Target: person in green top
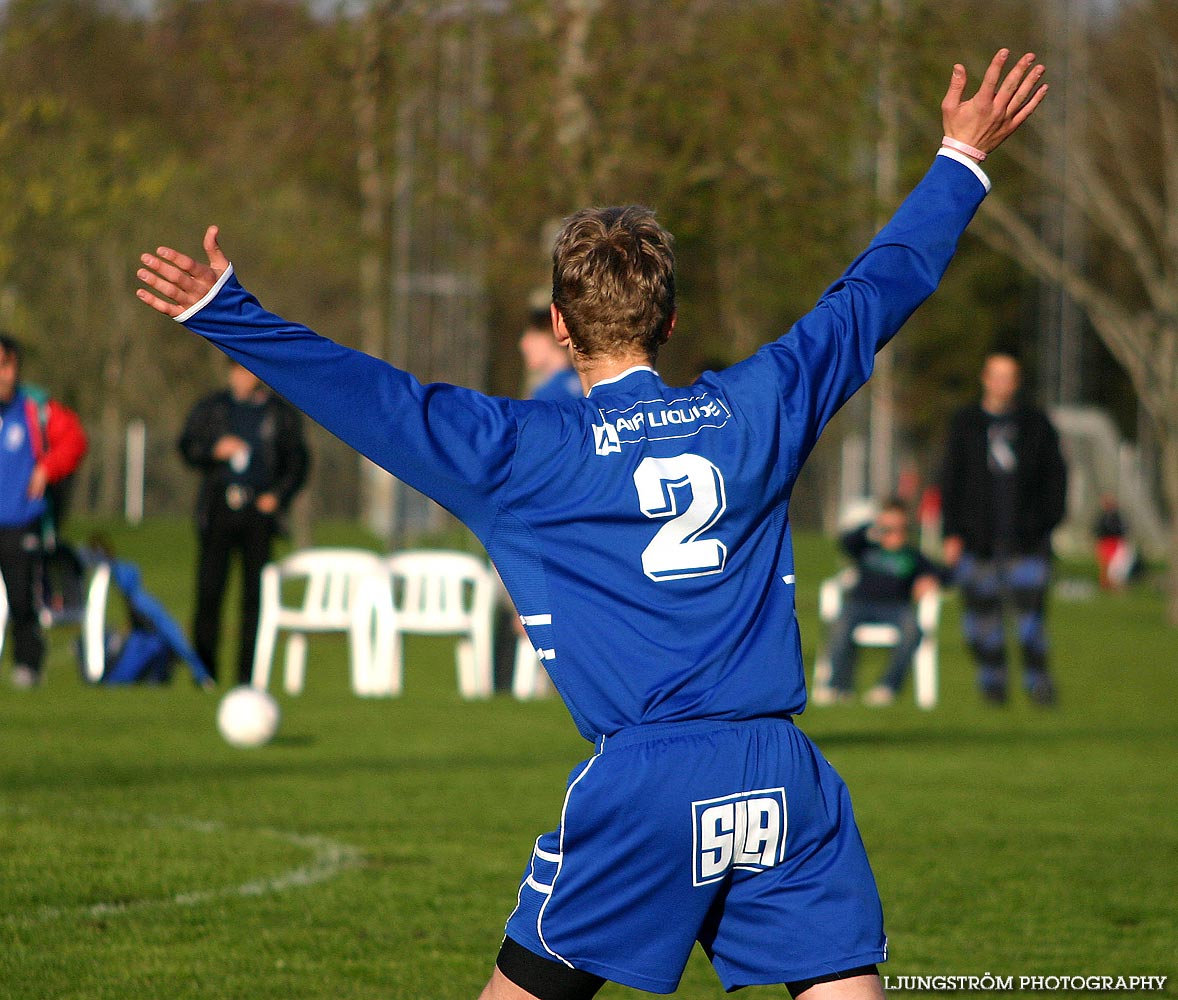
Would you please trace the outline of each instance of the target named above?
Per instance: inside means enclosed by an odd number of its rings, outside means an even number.
[[[922,636],[915,608],[921,597],[947,580],[947,571],[929,559],[909,540],[909,511],[900,499],[889,499],[873,520],[843,535],[839,543],[855,564],[856,580],[846,595],[841,613],[831,628],[831,701],[844,701],[853,698],[853,678],[856,650],[851,634],[858,625],[868,623],[893,625],[900,632],[900,640],[893,649],[885,674],[864,696],[865,703],[878,706],[891,704],[905,679]]]

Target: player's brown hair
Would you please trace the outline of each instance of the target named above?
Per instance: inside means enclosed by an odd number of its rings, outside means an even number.
[[[584,209],[565,220],[553,248],[553,301],[563,316],[575,350],[584,357],[610,357],[640,349],[653,364],[660,346],[666,342],[675,310],[675,291],[673,237],[657,223],[653,212],[641,205]]]

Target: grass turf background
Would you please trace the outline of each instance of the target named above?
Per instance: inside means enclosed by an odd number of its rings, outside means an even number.
[[[558,701],[463,703],[456,695],[451,645],[444,640],[410,640],[402,699],[368,701],[350,695],[343,638],[312,638],[305,694],[279,698],[284,713],[279,735],[269,746],[246,752],[223,744],[213,722],[218,695],[197,691],[182,669],[166,688],[89,688],[80,682],[72,651],[76,629],[53,629],[47,683],[33,692],[0,691],[0,998],[225,998],[322,1000],[474,997],[486,980],[533,838],[556,824],[566,774],[588,752]],[[918,711],[907,697],[889,710],[845,706],[809,710],[799,722],[847,779],[883,897],[891,950],[886,976],[979,975],[1023,976],[1178,975],[1178,733],[1175,706],[1178,633],[1165,627],[1159,595],[1147,584],[1129,594],[1053,600],[1050,614],[1061,705],[1043,712],[1018,695],[1002,710],[980,704],[961,642],[957,601],[948,601],[942,635],[942,704],[933,712]],[[184,521],[159,521],[135,529],[107,526],[120,554],[141,564],[147,586],[187,622],[193,561],[192,531]],[[807,658],[816,642],[816,585],[838,562],[828,539],[798,538],[799,612]],[[723,994],[698,949],[677,995],[696,999]],[[318,529],[317,544],[375,544],[345,525]],[[860,661],[861,688],[883,667],[878,653]],[[1094,579],[1090,566],[1061,566],[1062,579]],[[603,999],[647,995],[610,984]],[[783,988],[767,988],[748,995],[785,997]]]

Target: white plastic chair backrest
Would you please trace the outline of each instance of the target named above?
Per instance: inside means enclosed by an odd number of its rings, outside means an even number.
[[[425,634],[442,634],[465,631],[485,623],[489,618],[493,605],[495,581],[487,563],[468,553],[432,550],[411,550],[392,555],[384,561],[389,574],[398,630]]]
[[[106,610],[111,578],[110,563],[102,562],[94,569],[88,588],[83,621],[83,661],[87,679],[93,683],[99,683],[105,671]]]
[[[281,616],[284,624],[304,626],[309,629],[344,629],[350,625],[352,604],[362,581],[369,576],[383,572],[381,557],[367,550],[325,547],[306,549],[294,552],[275,563],[280,581],[305,579],[305,588],[301,601],[296,605],[282,605]]]

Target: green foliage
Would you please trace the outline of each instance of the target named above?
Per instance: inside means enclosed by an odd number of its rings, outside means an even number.
[[[166,688],[95,689],[81,684],[71,658],[72,629],[53,631],[48,684],[31,693],[0,686],[0,888],[0,980],[7,995],[75,1000],[135,997],[412,1000],[474,997],[487,976],[534,837],[557,823],[566,773],[590,752],[557,701],[463,703],[457,696],[451,644],[421,639],[407,651],[405,696],[392,700],[359,700],[348,691],[344,640],[312,637],[305,694],[279,697],[284,716],[277,740],[255,751],[233,750],[218,738],[213,721],[217,696],[196,690],[183,672]],[[889,975],[1176,974],[1173,861],[1178,845],[1173,734],[1172,638],[1160,623],[1160,597],[1145,587],[1128,594],[1052,603],[1052,630],[1062,703],[1055,711],[1037,711],[1018,697],[1002,711],[980,705],[958,633],[958,606],[950,600],[943,632],[942,705],[923,713],[906,700],[885,711],[849,706],[807,712],[800,722],[848,781],[883,897],[890,939]],[[188,606],[193,547],[188,524],[151,521],[138,530],[106,525],[118,552],[141,563],[145,581],[183,619]],[[798,539],[799,611],[807,657],[816,639],[816,582],[839,562],[830,541],[803,533]],[[713,974],[697,950],[677,995],[695,1000],[722,995]],[[315,541],[370,546],[370,537],[329,524]],[[868,656],[860,663],[859,684],[869,685],[883,661]],[[1070,565],[1060,573],[1073,581],[1094,578],[1091,566]],[[647,995],[610,985],[600,995],[610,1000]],[[784,999],[784,989],[751,992]]]
[[[678,238],[681,320],[661,367],[672,381],[688,381],[704,364],[731,363],[788,328],[862,247],[886,206],[876,204],[873,174],[882,43],[891,41],[897,53],[902,190],[924,172],[939,133],[938,107],[951,59],[966,61],[974,81],[998,44],[1032,48],[1042,39],[1044,14],[1012,0],[904,1],[898,23],[886,28],[875,3],[790,2],[699,3],[695,0],[601,0],[577,44],[569,8],[550,0],[521,0],[463,19],[412,4],[375,7],[363,17],[282,0],[171,0],[144,7],[98,0],[13,0],[0,19],[0,321],[31,343],[29,375],[79,407],[95,441],[78,504],[114,509],[121,426],[131,417],[145,417],[157,460],[148,486],[151,509],[177,511],[189,487],[170,445],[187,406],[221,379],[214,353],[133,302],[137,254],[165,243],[196,253],[206,224],[216,222],[243,278],[267,305],[346,343],[360,343],[362,255],[389,259],[391,196],[407,179],[399,122],[424,98],[436,94],[449,52],[461,41],[486,69],[464,103],[420,109],[418,197],[471,205],[468,237],[481,241],[491,345],[486,386],[497,393],[519,392],[518,334],[529,296],[548,281],[546,233],[581,201],[650,203]],[[944,287],[902,336],[896,356],[901,431],[932,465],[938,430],[952,405],[973,388],[977,359],[992,341],[1029,339],[1028,284],[1007,262],[968,237]],[[361,184],[354,78],[365,31],[376,36],[376,171],[384,186],[380,234],[360,236]],[[323,435],[309,493],[318,511],[354,513],[357,462]],[[428,156],[469,132],[475,164],[435,162]],[[1006,193],[1024,189],[1012,158],[1002,157],[992,171]],[[1118,76],[1118,97],[1139,102],[1133,72]],[[430,270],[428,240],[411,265]],[[565,59],[577,46],[584,65],[574,73]],[[439,247],[457,236],[444,227],[432,237]]]

